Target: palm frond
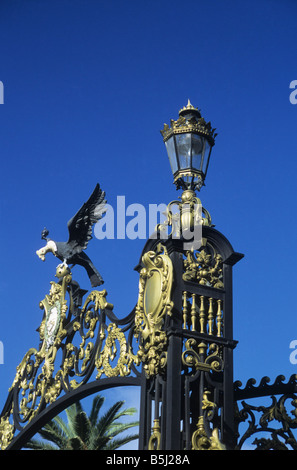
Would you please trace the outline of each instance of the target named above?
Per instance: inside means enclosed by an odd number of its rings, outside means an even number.
[[[66,438],[64,439],[68,439],[72,437],[70,431],[68,424],[68,423],[59,415],[52,420],[60,427],[60,433]]]
[[[53,443],[58,447],[60,448],[64,446],[67,441],[68,437],[66,436],[61,428],[58,423],[56,423],[55,419],[53,419],[42,428],[39,432],[40,436],[44,439]]]
[[[75,437],[75,420],[77,413],[77,408],[76,404],[73,404],[64,411],[66,411],[67,421],[67,425],[69,433],[69,438]]]
[[[99,395],[94,398],[91,411],[88,417],[80,402],[70,406],[66,411],[67,422],[65,422],[61,416],[57,416],[43,427],[39,432],[39,434],[43,440],[31,439],[24,447],[29,449],[48,450],[110,450],[116,449],[138,438],[138,434],[127,435],[120,438],[115,437],[140,423],[136,421],[130,422],[119,422],[121,418],[135,414],[135,408],[120,409],[124,406],[124,401],[119,401],[112,405],[100,419],[99,416],[105,398]]]
[[[118,449],[124,445],[130,443],[130,442],[139,438],[139,436],[138,434],[134,434],[132,435],[128,435],[118,439],[114,439],[107,444],[105,448],[105,450],[114,450]]]
[[[59,447],[56,446],[52,444],[35,439],[32,439],[26,443],[23,447],[24,449],[39,450],[59,450]]]
[[[108,436],[111,438],[113,438],[119,434],[126,431],[127,430],[133,428],[131,427],[135,427],[139,426],[139,422],[137,421],[133,421],[135,422],[121,423],[114,423],[110,428],[108,432]]]
[[[104,403],[105,399],[103,396],[99,395],[98,395],[93,399],[92,408],[89,417],[91,425],[94,427],[96,426],[98,419],[99,414],[102,407]]]
[[[75,437],[76,437],[80,438],[82,442],[83,442],[87,445],[88,442],[90,438],[92,426],[87,415],[84,411],[78,413],[75,417],[74,421],[73,426],[75,433]]]
[[[88,448],[84,442],[78,437],[73,437],[75,438],[71,438],[68,443],[67,450],[88,450]]]
[[[124,402],[122,401],[118,401],[108,409],[108,411],[101,417],[96,426],[98,431],[101,435],[107,432],[109,428],[112,424],[117,418],[116,417],[121,407],[123,406]]]

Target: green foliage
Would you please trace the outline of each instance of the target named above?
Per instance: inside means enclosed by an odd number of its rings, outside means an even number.
[[[93,399],[92,408],[88,417],[84,410],[80,401],[69,407],[66,411],[67,423],[59,415],[45,425],[39,432],[42,439],[31,439],[23,448],[38,450],[114,450],[138,438],[138,434],[120,435],[129,429],[138,426],[139,423],[135,421],[124,423],[118,420],[124,417],[133,415],[137,410],[133,408],[123,409],[124,401],[119,401],[112,405],[103,416],[99,416],[102,407],[104,402],[104,397],[98,395]]]

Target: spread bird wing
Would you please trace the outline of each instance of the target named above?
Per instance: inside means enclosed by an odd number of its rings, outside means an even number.
[[[87,248],[88,243],[92,238],[92,227],[102,216],[106,212],[105,203],[106,205],[105,192],[101,190],[99,184],[97,184],[93,192],[87,202],[85,202],[76,214],[68,222],[69,239],[68,242],[74,245],[78,252]]]

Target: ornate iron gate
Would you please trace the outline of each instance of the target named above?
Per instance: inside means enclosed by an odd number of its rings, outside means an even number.
[[[185,248],[184,240],[172,235],[163,240],[160,226],[155,237],[147,241],[139,262],[139,293],[137,305],[127,317],[120,319],[115,316],[112,304],[108,302],[106,290],[94,290],[89,293],[75,282],[68,266],[64,264],[58,266],[55,281],[51,282],[50,291],[39,304],[44,314],[38,330],[40,339],[39,347],[30,349],[20,363],[1,415],[0,424],[0,441],[2,449],[19,449],[48,421],[72,403],[97,391],[120,386],[140,386],[140,431],[139,448],[151,450],[190,450],[241,449],[248,438],[257,433],[254,445],[258,449],[297,448],[292,430],[297,427],[296,375],[286,383],[280,376],[272,386],[264,378],[257,388],[251,380],[243,390],[240,383],[233,384],[233,352],[237,343],[233,338],[232,274],[233,266],[244,256],[235,252],[227,239],[211,226],[208,216],[204,220],[202,243],[199,249]],[[241,400],[274,394],[271,406],[252,406]],[[293,407],[293,419],[289,415],[286,405],[289,399]],[[241,426],[248,420],[247,429],[241,434]],[[272,421],[276,421],[280,427],[272,427]],[[256,423],[256,413],[261,415]],[[269,437],[263,437],[263,433],[269,433]]]

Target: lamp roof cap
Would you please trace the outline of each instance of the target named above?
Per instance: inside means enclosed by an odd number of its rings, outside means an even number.
[[[180,109],[179,114],[180,116],[189,115],[187,114],[192,114],[200,118],[201,118],[201,114],[199,109],[194,107],[191,103],[189,98],[188,101],[187,105]]]

